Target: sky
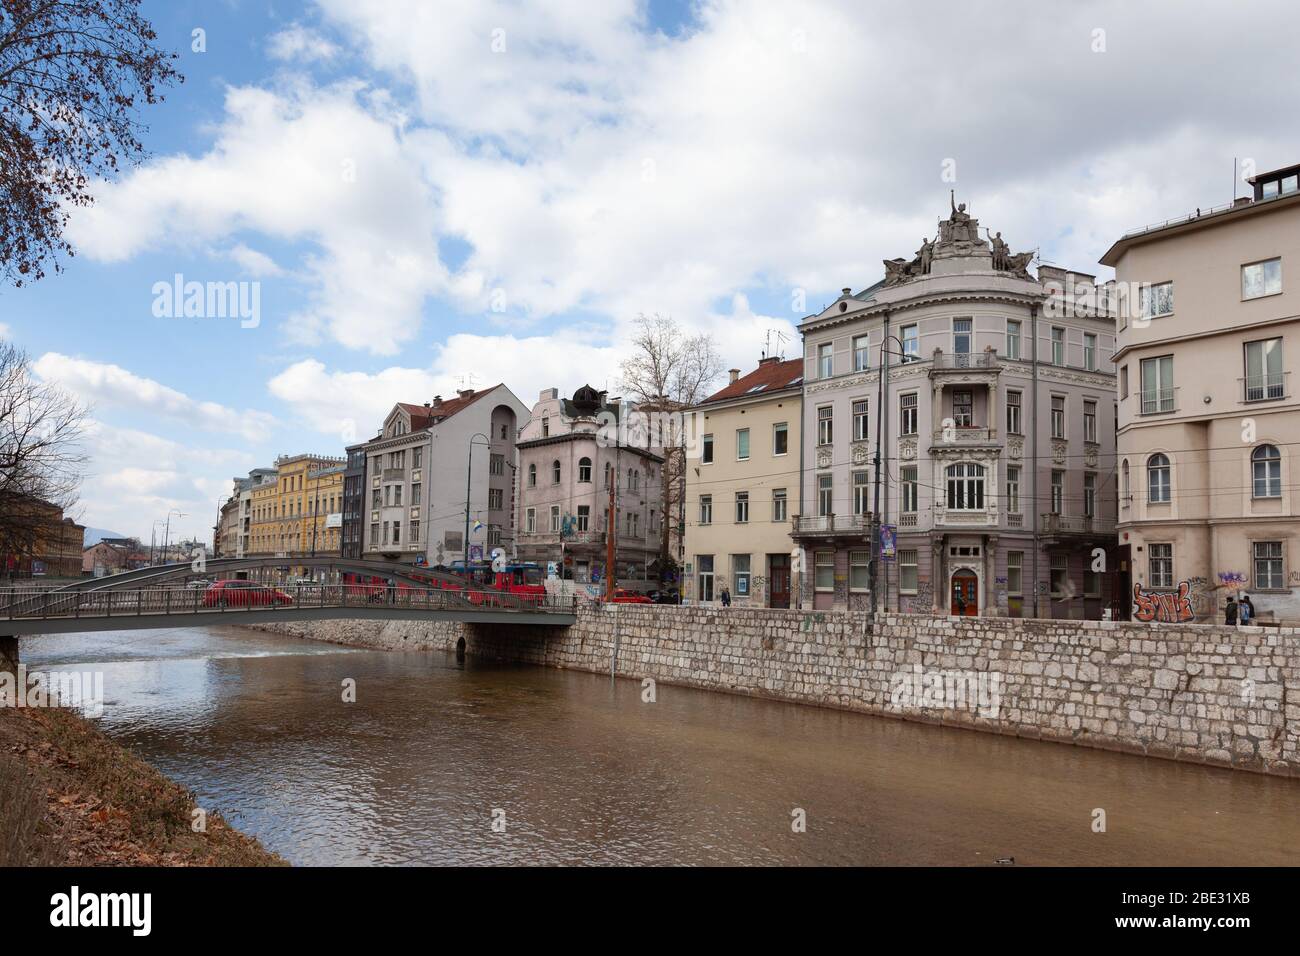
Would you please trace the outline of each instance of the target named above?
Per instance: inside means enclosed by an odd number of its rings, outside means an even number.
[[[77,252],[60,273],[21,289],[0,288],[0,333],[27,350],[37,374],[84,399],[92,408],[85,445],[90,462],[78,516],[87,525],[144,537],[173,510],[172,533],[207,538],[233,478],[287,453],[341,454],[345,444],[373,435],[394,401],[417,402],[505,382],[527,406],[551,385],[567,393],[586,382],[618,392],[618,365],[637,314],[670,314],[688,331],[712,334],[726,365],[751,370],[764,350],[799,355],[798,320],[882,276],[882,259],[911,255],[949,209],[949,189],[1016,251],[1036,250],[1041,260],[1107,277],[1097,260],[1124,231],[1245,195],[1242,174],[1300,162],[1294,15],[1290,2],[933,2],[925,5],[641,0],[442,3],[429,0],[145,0],[142,7],[187,79],[142,116],[148,158],[113,181],[95,184],[95,206],[75,212],[67,232]],[[174,286],[236,283],[247,309],[235,316],[175,308]]]

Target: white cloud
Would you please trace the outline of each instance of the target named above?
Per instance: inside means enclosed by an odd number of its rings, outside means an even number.
[[[41,379],[54,382],[98,408],[106,406],[145,412],[208,431],[235,434],[250,442],[263,442],[276,420],[269,413],[252,410],[237,410],[212,401],[198,400],[153,380],[138,376],[116,365],[80,359],[49,351],[33,362],[32,368]]]
[[[283,271],[270,256],[239,243],[227,250],[224,255],[238,265],[243,272],[258,278],[277,277],[284,275]]]
[[[5,340],[11,338],[11,331],[10,326],[5,323],[0,323],[0,340]]]
[[[271,36],[268,42],[268,52],[274,59],[302,61],[327,60],[335,56],[339,51],[337,45],[328,40],[315,31],[300,24],[294,24],[289,27]]]

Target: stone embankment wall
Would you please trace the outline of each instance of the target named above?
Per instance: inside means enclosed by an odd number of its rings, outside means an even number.
[[[865,613],[627,605],[583,608],[573,628],[348,621],[273,626],[279,631],[352,645],[394,649],[453,649],[462,638],[469,654],[488,658],[609,673],[612,662],[619,676],[847,709],[885,716],[1277,774],[1300,776],[1300,629],[976,618],[883,617],[869,634]]]

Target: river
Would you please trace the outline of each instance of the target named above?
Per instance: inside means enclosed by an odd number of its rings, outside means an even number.
[[[1300,781],[1289,780],[662,685],[654,703],[643,702],[641,683],[578,672],[457,660],[450,654],[358,650],[233,626],[23,638],[22,654],[27,667],[103,670],[106,701],[100,727],[198,795],[200,801],[295,864],[991,864],[1005,857],[1029,865],[1300,864]],[[356,702],[343,702],[343,682],[355,680]],[[1105,810],[1105,832],[1093,832],[1096,809]],[[795,833],[800,810],[807,829]]]

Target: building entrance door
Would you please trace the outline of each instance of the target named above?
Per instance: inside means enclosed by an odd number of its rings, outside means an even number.
[[[789,609],[790,605],[791,561],[790,554],[772,554],[768,556],[769,607]]]
[[[967,570],[959,570],[952,575],[950,614],[961,616],[977,616],[979,612],[978,601],[978,579],[974,572]]]

